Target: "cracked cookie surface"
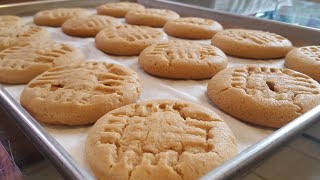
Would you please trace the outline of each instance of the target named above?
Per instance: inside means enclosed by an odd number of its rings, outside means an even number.
[[[165,41],[167,38],[164,32],[161,31],[154,28],[144,26],[126,25],[121,25],[117,26],[111,27],[104,29],[98,33],[95,39],[95,43],[97,48],[106,53],[116,55],[139,55],[141,51],[150,45],[161,42]]]
[[[215,113],[209,109],[199,105],[181,101],[169,100],[154,100],[125,106],[114,110],[108,113],[97,121],[90,131],[86,143],[86,152],[87,160],[91,168],[97,177],[101,179],[197,179],[229,159],[237,153],[235,140],[231,131],[223,120]]]
[[[126,22],[129,24],[146,26],[157,27],[163,27],[167,21],[168,22],[170,20],[177,19],[181,16],[175,12],[167,9],[161,9],[147,8],[145,9],[129,11],[125,16]]]
[[[277,34],[273,33],[255,30],[235,29],[228,29],[219,32],[212,37],[212,44],[219,48],[225,53],[232,56],[244,58],[261,59],[266,59],[279,58],[283,57],[293,48],[291,42],[287,39]]]
[[[58,9],[44,10],[39,12],[35,14],[33,20],[36,25],[43,26],[47,26],[58,27],[62,25],[65,21],[71,18],[79,16],[85,16],[89,15],[89,11],[85,9],[81,8],[56,8]]]
[[[132,70],[126,67],[114,64],[102,62],[88,62],[67,66],[60,66],[49,70],[38,76],[29,83],[22,92],[20,100],[21,105],[34,117],[39,121],[52,124],[57,124],[80,125],[93,123],[106,113],[114,109],[127,104],[135,102],[140,93],[140,81],[138,75]]]
[[[75,63],[80,63],[84,56],[82,52],[73,47],[66,44],[58,43],[47,43],[40,46],[33,46],[29,44],[20,46],[15,46],[6,49],[0,52],[0,82],[12,84],[16,84],[27,83],[34,78],[40,74],[54,67],[65,65],[69,65]]]
[[[279,128],[316,106],[320,103],[320,85],[314,80],[306,75],[300,73],[289,69],[273,68],[261,66],[248,65],[229,68],[220,72],[209,81],[208,88],[208,95],[213,102],[221,109],[225,112],[241,120],[268,127]]]
[[[190,39],[209,39],[213,37],[213,35],[222,30],[223,30],[222,26],[217,22],[213,20],[209,19],[200,18],[194,17],[183,17],[185,18],[181,18],[173,20],[168,21],[164,26],[164,31],[168,34],[174,37]]]
[[[201,79],[210,78],[220,71],[226,68],[228,63],[227,58],[223,52],[219,49],[211,45],[199,44],[199,43],[183,41],[170,41],[168,42],[160,43],[152,45],[143,50],[139,56],[139,63],[142,68],[147,72],[154,75],[162,77],[180,79]]]
[[[320,82],[320,46],[305,46],[303,47],[297,48],[291,51],[286,55],[285,60],[285,65],[289,68],[298,71],[307,75]]]

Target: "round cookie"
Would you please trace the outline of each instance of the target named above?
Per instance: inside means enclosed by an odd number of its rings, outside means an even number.
[[[287,39],[279,35],[272,33],[261,31],[254,30],[234,29],[226,29],[228,30],[221,31],[214,35],[212,39],[212,44],[216,46],[222,50],[225,54],[237,57],[245,58],[258,59],[266,59],[279,58],[283,57],[293,48],[291,42]]]
[[[150,8],[148,9],[137,10],[129,11],[125,16],[126,22],[129,24],[137,25],[141,25],[155,27],[163,27],[167,21],[177,19],[181,16],[175,12],[170,10],[164,9],[156,9]]]
[[[132,10],[139,10],[144,9],[144,6],[136,3],[128,2],[118,2],[116,3],[109,3],[101,5],[96,8],[98,14],[111,16],[116,17],[124,17],[126,13]]]
[[[279,128],[320,104],[320,91],[319,84],[308,76],[289,69],[272,68],[260,66],[249,65],[247,66],[242,66],[229,68],[221,71],[210,80],[208,86],[208,95],[213,102],[221,109],[225,112],[241,120],[266,127]]]
[[[289,68],[305,74],[309,76],[319,82],[320,82],[320,46],[306,46],[304,47],[297,48],[293,50],[292,50],[286,55],[285,60],[285,65]]]
[[[114,110],[108,113],[98,120],[94,126],[90,129],[86,144],[86,158],[92,170],[98,179],[148,179],[159,180],[164,179],[168,180],[179,179],[197,179],[204,175],[224,162],[237,154],[235,139],[233,134],[224,121],[215,113],[209,109],[199,105],[181,101],[169,100],[154,100],[128,105]]]
[[[85,16],[89,15],[89,11],[85,9],[81,8],[56,8],[58,9],[47,10],[41,11],[35,14],[33,20],[36,25],[45,26],[59,27],[67,20],[74,17],[81,16]]]
[[[0,29],[0,50],[1,50],[14,46],[18,46],[28,44],[44,44],[48,42],[52,42],[53,41],[50,36],[48,32],[44,29],[40,27],[36,26],[32,26],[24,25],[26,26],[21,26],[18,28],[6,28]]]
[[[216,34],[219,31],[223,30],[223,27],[217,22],[213,20],[201,18],[193,17],[184,17],[186,18],[181,18],[173,20],[168,21],[164,26],[164,31],[168,34],[174,37],[180,38],[191,39],[211,39],[215,33]]]
[[[114,64],[102,62],[88,62],[67,66],[60,66],[49,70],[38,76],[34,79],[26,86],[21,95],[20,100],[21,105],[36,119],[41,122],[52,124],[83,125],[96,122],[102,116],[112,110],[127,104],[135,102],[140,93],[140,83],[138,75],[132,70],[126,67]]]
[[[68,35],[82,37],[93,37],[101,30],[107,27],[118,25],[121,25],[120,21],[115,18],[106,16],[98,15],[92,15],[90,16],[81,16],[72,18],[63,23],[62,28],[63,32]]]
[[[228,63],[227,58],[223,52],[219,49],[211,45],[199,44],[199,43],[183,41],[171,41],[167,42],[151,45],[142,51],[139,57],[139,63],[142,68],[147,72],[153,75],[169,78],[180,79],[201,79],[210,78],[220,71],[226,68]]]
[[[73,47],[66,44],[54,43],[50,43],[39,46],[26,45],[20,46],[14,46],[10,48],[4,50],[0,52],[0,82],[5,83],[12,84],[16,84],[27,83],[34,78],[44,72],[54,67],[64,65],[68,65],[74,63],[79,63],[84,57],[82,52]]]
[[[121,25],[117,26],[109,27],[104,29],[98,33],[95,39],[95,43],[97,48],[106,53],[116,55],[139,55],[141,51],[150,45],[157,43],[162,42],[166,40],[166,35],[162,31],[149,27],[142,26],[126,25]]]
[[[21,26],[23,23],[20,17],[16,16],[8,15],[1,15],[0,18],[0,28],[6,28],[10,27]]]

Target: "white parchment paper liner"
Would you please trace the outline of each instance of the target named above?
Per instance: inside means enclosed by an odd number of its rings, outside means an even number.
[[[245,123],[238,120],[223,112],[214,105],[207,96],[207,84],[209,80],[173,80],[154,77],[144,72],[139,66],[137,61],[138,57],[114,56],[110,56],[96,49],[94,42],[94,38],[78,38],[65,35],[60,28],[43,27],[49,31],[51,35],[56,41],[66,43],[75,46],[82,50],[86,57],[86,61],[104,61],[123,65],[129,67],[138,73],[140,76],[142,84],[142,92],[138,102],[146,100],[159,99],[176,99],[188,101],[200,104],[209,108],[214,111],[223,118],[232,130],[236,138],[239,152],[240,152],[261,140],[273,132],[273,129],[267,129]],[[85,143],[88,131],[91,126],[77,126],[73,127],[69,126],[56,126],[44,124],[41,124],[54,139],[69,153],[81,167],[91,172],[85,160]],[[229,62],[228,67],[244,64],[263,64],[267,66],[279,67],[283,67],[283,59],[273,60],[257,60],[241,59],[232,57],[228,57]],[[4,85],[5,89],[19,102],[20,95],[25,85]],[[25,22],[32,25],[32,17],[24,17]],[[210,40],[202,40],[197,42],[206,44],[210,44]],[[172,37],[167,37],[170,39],[177,39]]]

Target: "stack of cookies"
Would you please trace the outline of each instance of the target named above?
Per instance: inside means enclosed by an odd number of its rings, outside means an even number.
[[[143,90],[138,73],[125,66],[104,62],[83,62],[85,56],[80,50],[68,44],[56,42],[52,39],[44,26],[60,28],[67,35],[80,38],[94,38],[96,48],[109,55],[124,56],[138,56],[136,64],[148,74],[159,78],[194,80],[209,79],[207,90],[208,98],[223,111],[240,120],[265,127],[279,128],[316,106],[320,103],[320,70],[320,46],[310,46],[295,48],[289,40],[277,34],[256,30],[234,29],[225,29],[218,21],[197,17],[181,17],[173,10],[148,8],[139,4],[128,2],[104,4],[96,8],[97,14],[92,14],[89,10],[81,8],[63,8],[40,11],[34,15],[34,26],[25,25],[19,16],[0,16],[0,82],[8,84],[27,84],[21,94],[20,103],[36,120],[43,123],[75,126],[95,123],[88,135],[86,146],[87,161],[95,175],[100,179],[197,179],[237,154],[236,139],[227,125],[214,111],[198,104],[177,100],[156,100],[136,102]],[[245,65],[228,68],[228,56],[256,60],[265,60],[285,57],[285,65],[291,69],[251,65]],[[208,40],[200,43],[193,40]]]

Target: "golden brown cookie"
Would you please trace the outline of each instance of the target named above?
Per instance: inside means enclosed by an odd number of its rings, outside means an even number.
[[[26,86],[21,95],[20,102],[23,107],[36,119],[41,122],[52,124],[80,125],[94,123],[103,115],[112,110],[127,104],[135,102],[140,93],[140,83],[138,75],[132,69],[119,65],[102,62],[87,62],[68,66],[62,66],[48,70],[34,79]]]
[[[27,83],[34,78],[40,74],[54,67],[64,65],[68,65],[74,63],[79,63],[84,57],[80,51],[73,47],[66,44],[54,43],[49,43],[38,46],[27,45],[19,46],[14,46],[10,48],[4,50],[0,52],[0,82],[4,83],[15,84]]]
[[[107,16],[97,15],[93,15],[89,16],[81,16],[72,18],[63,23],[62,28],[63,32],[68,35],[82,37],[93,37],[101,30],[107,27],[113,26],[122,24],[120,22],[120,21],[115,18]]]
[[[81,8],[56,8],[58,9],[47,10],[41,11],[35,14],[33,20],[35,24],[42,26],[47,26],[58,27],[62,25],[65,21],[71,18],[79,16],[85,16],[89,15],[89,11],[85,9]]]
[[[227,58],[223,52],[219,49],[211,45],[199,44],[199,43],[183,41],[171,41],[167,42],[151,45],[142,51],[139,57],[139,63],[142,68],[147,72],[153,75],[169,78],[180,79],[199,79],[210,78],[220,71],[226,68],[228,63]]]
[[[320,46],[306,46],[304,47],[297,48],[293,50],[292,50],[286,55],[285,60],[285,65],[289,68],[305,74],[309,76],[319,82],[320,82]]]
[[[216,46],[222,50],[222,51],[228,55],[245,58],[260,59],[266,59],[279,58],[283,57],[293,48],[291,42],[287,39],[279,35],[272,33],[261,31],[254,30],[234,29],[230,29],[221,31],[214,35],[212,39],[212,44]]]
[[[1,15],[0,18],[0,28],[6,28],[10,27],[21,26],[23,23],[20,17],[16,16],[8,15]]]
[[[242,66],[229,68],[221,71],[210,80],[208,86],[208,94],[211,100],[220,108],[225,112],[241,120],[266,127],[279,128],[320,104],[320,91],[319,84],[311,78],[305,75],[289,69],[272,68],[260,66],[249,65],[247,66]]]
[[[170,20],[177,19],[181,16],[175,12],[170,10],[164,9],[156,9],[151,8],[147,9],[137,10],[129,11],[125,16],[126,22],[129,24],[137,25],[141,25],[155,27],[163,27],[166,22]]]
[[[204,175],[224,162],[234,156],[237,152],[234,135],[223,120],[215,113],[209,109],[199,105],[187,102],[172,100],[154,100],[128,105],[114,110],[108,113],[98,120],[95,125],[91,128],[86,143],[86,158],[92,170],[98,179],[149,179],[156,180],[197,179]]]
[[[162,31],[149,27],[142,26],[126,25],[119,25],[121,26],[110,27],[104,29],[98,33],[95,39],[95,43],[97,48],[106,53],[116,55],[139,55],[140,52],[147,47],[152,44],[162,42],[166,40],[166,35]]]
[[[14,46],[18,46],[28,44],[44,44],[48,42],[52,42],[53,41],[50,36],[48,32],[44,29],[40,27],[36,26],[30,26],[27,25],[23,26],[19,26],[19,28],[8,28],[0,29],[0,50],[1,50]]]
[[[180,38],[191,39],[211,39],[215,33],[216,34],[219,31],[223,30],[222,26],[217,22],[213,20],[201,18],[193,17],[184,17],[186,18],[181,18],[173,20],[168,21],[164,26],[164,31],[168,34],[174,37]]]
[[[111,16],[116,17],[124,17],[127,12],[131,10],[139,10],[144,9],[144,6],[136,3],[128,2],[117,2],[115,3],[109,3],[101,5],[96,8],[98,14]]]

